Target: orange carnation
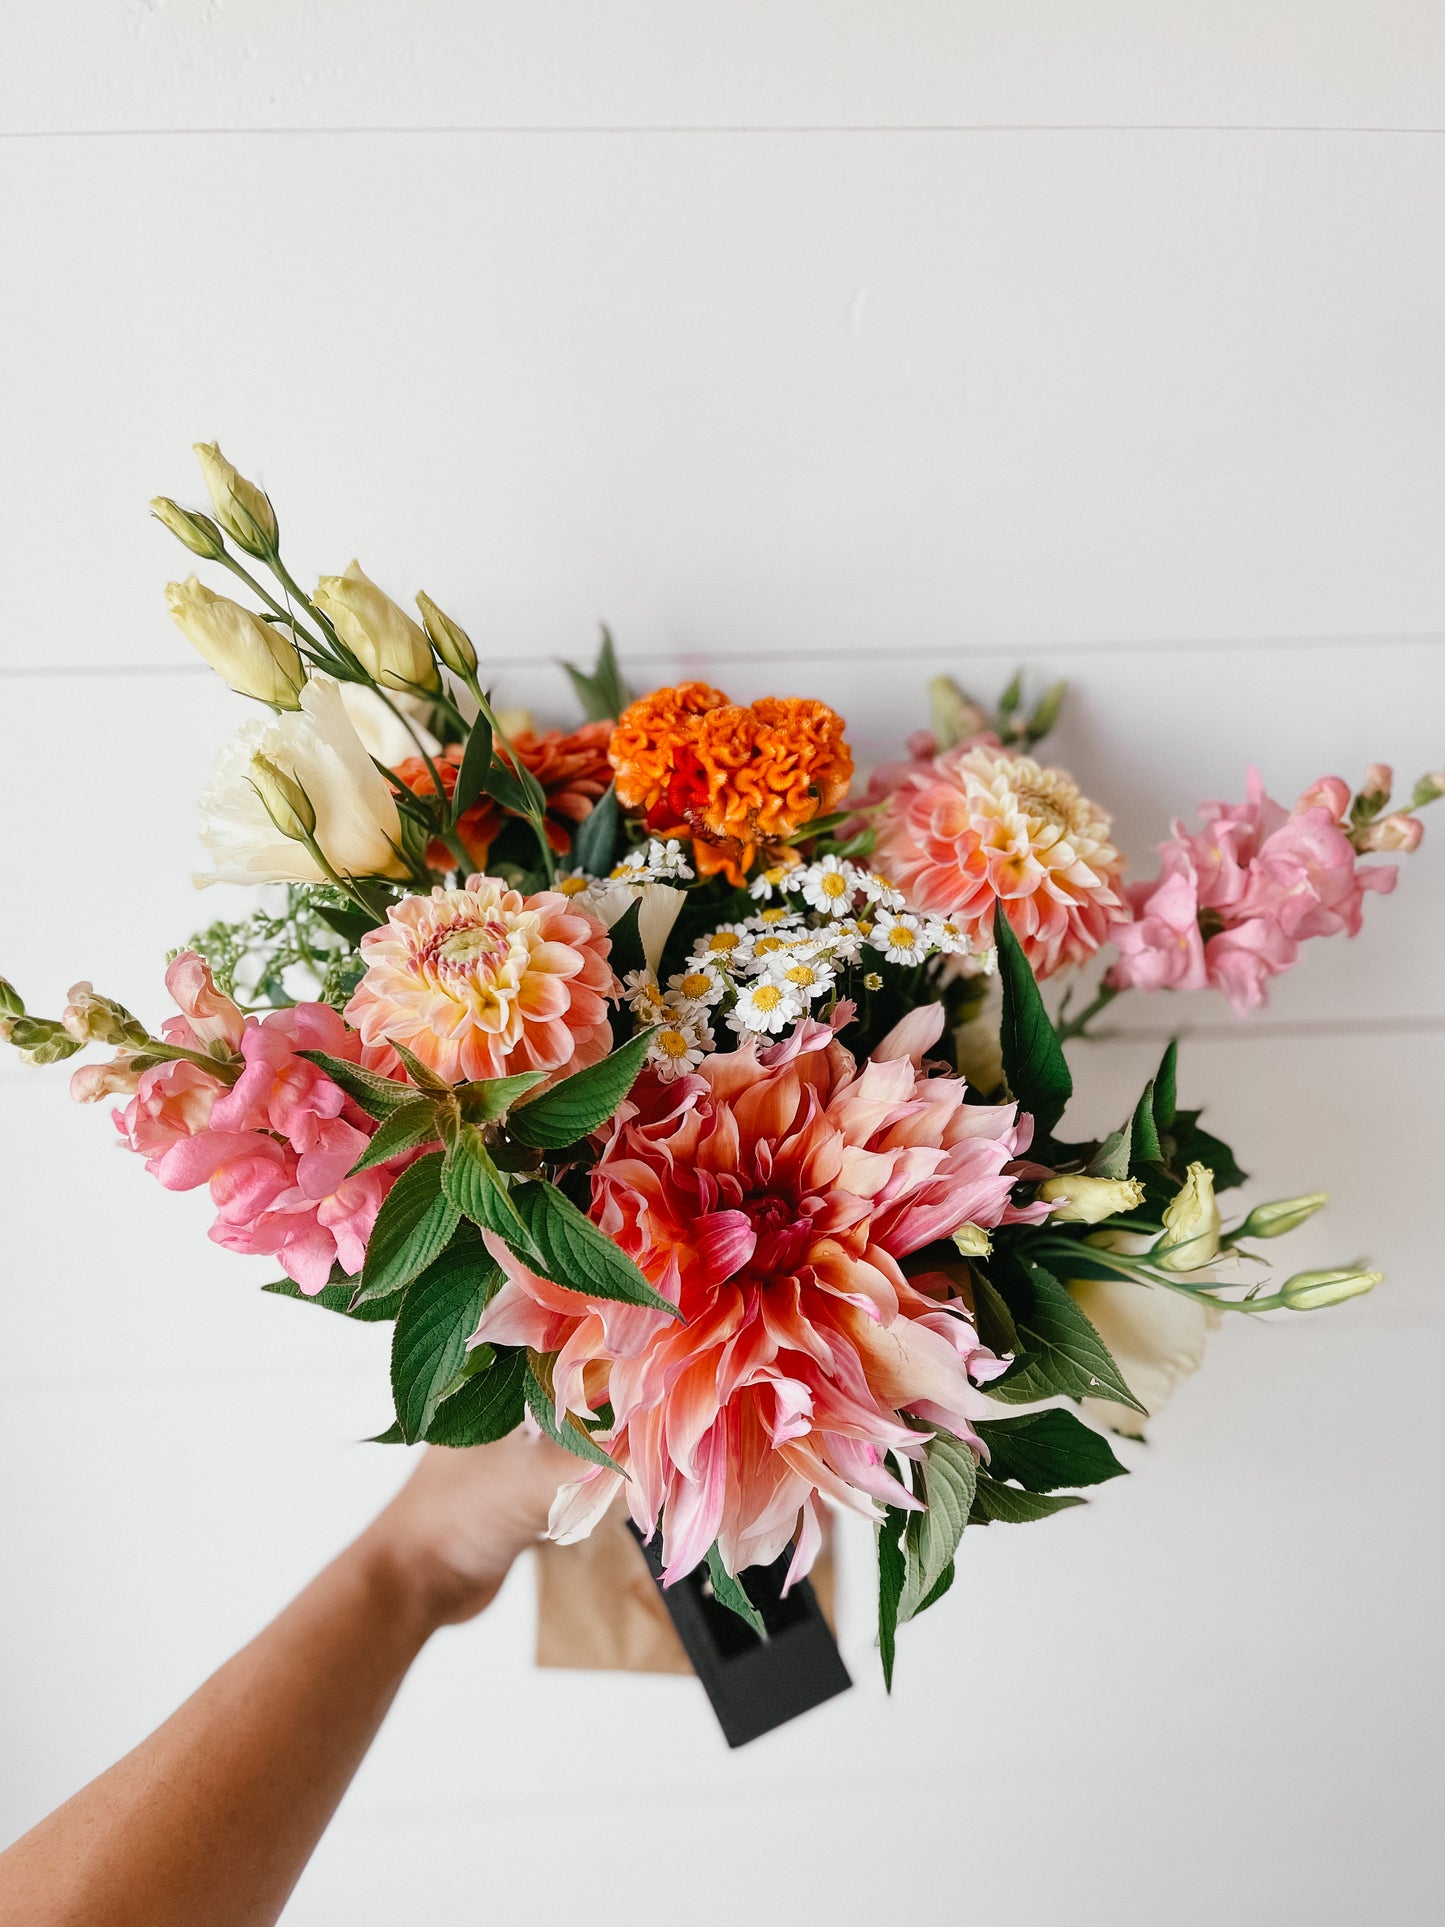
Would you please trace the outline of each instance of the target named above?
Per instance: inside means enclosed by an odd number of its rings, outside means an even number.
[[[611,769],[607,755],[611,724],[597,721],[570,733],[550,731],[540,735],[521,730],[511,739],[518,756],[547,794],[547,836],[554,851],[565,855],[571,848],[571,828],[585,818],[611,782]],[[470,859],[480,868],[485,868],[492,844],[510,813],[485,794],[462,815],[456,831]],[[435,786],[424,759],[415,756],[396,766],[395,775],[417,795],[433,794]],[[462,745],[450,745],[433,759],[445,795],[452,796],[464,753]],[[430,844],[426,858],[431,868],[444,872],[455,867],[455,859],[439,839]]]
[[[798,860],[787,840],[814,818],[831,812],[846,794],[853,770],[842,718],[822,702],[795,698],[765,698],[745,708],[708,685],[695,682],[655,691],[628,707],[612,732],[609,753],[621,805],[640,814],[651,835],[692,838],[698,875],[721,873],[739,887],[756,858],[768,867]]]

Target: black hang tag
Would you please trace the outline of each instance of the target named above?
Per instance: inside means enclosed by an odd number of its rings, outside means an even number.
[[[744,1585],[768,1632],[766,1641],[714,1597],[705,1563],[669,1588],[663,1588],[660,1539],[645,1544],[635,1524],[629,1521],[685,1650],[709,1698],[730,1748],[741,1746],[852,1687],[852,1682],[809,1581],[799,1581],[784,1599],[781,1591],[792,1555],[790,1548],[770,1566],[748,1568]]]

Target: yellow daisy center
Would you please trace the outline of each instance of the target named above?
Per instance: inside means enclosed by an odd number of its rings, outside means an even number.
[[[713,980],[703,972],[690,972],[681,978],[678,987],[682,995],[694,998],[704,995],[713,987]]]
[[[559,893],[569,898],[583,893],[589,886],[589,879],[579,876],[561,879],[555,886]]]
[[[779,986],[771,984],[762,984],[754,992],[753,1000],[755,1007],[761,1011],[770,1012],[778,1007],[783,1000],[784,994]]]
[[[826,897],[836,900],[851,894],[850,886],[846,878],[837,872],[825,872],[819,880],[819,891]]]
[[[913,948],[917,942],[917,933],[906,926],[895,925],[889,933],[889,942],[892,947],[899,948]]]
[[[817,972],[810,966],[800,963],[789,968],[785,973],[787,981],[804,987],[808,987],[817,982]]]
[[[717,931],[708,938],[708,950],[725,955],[729,954],[739,946],[741,939],[739,933],[728,931]]]
[[[670,1059],[676,1060],[687,1056],[691,1046],[689,1040],[685,1034],[673,1027],[661,1031],[655,1041],[656,1048],[664,1055]]]
[[[768,924],[774,924],[786,918],[792,914],[785,906],[777,906],[765,910],[760,913],[760,920]]]

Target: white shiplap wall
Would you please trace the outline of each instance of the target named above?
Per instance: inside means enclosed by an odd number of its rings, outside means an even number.
[[[185,659],[157,593],[181,556],[143,516],[150,493],[194,494],[187,443],[211,434],[276,493],[296,564],[330,570],[354,552],[398,592],[426,585],[487,643],[502,695],[567,714],[555,656],[585,654],[606,615],[640,680],[690,668],[746,694],[781,686],[838,700],[872,754],[919,721],[921,680],[943,666],[991,689],[1018,660],[1077,685],[1057,750],[1117,814],[1135,858],[1200,795],[1234,793],[1252,757],[1284,796],[1325,768],[1444,762],[1443,20],[1422,0],[1052,4],[416,5],[60,3],[8,17],[0,76],[0,446],[0,964],[44,1004],[82,973],[155,1010],[160,956],[198,920],[190,804],[237,705]],[[1445,1052],[1441,862],[1430,841],[1358,946],[1321,946],[1251,1030],[1213,1006],[1144,1005],[1134,1026],[1195,1025],[1184,1074],[1270,1194],[1328,1185],[1339,1204],[1295,1240],[1301,1264],[1373,1251],[1390,1288],[1324,1319],[1224,1332],[1123,1485],[1036,1533],[979,1535],[951,1600],[906,1636],[893,1704],[873,1680],[864,1544],[849,1540],[845,1640],[860,1688],[810,1719],[729,1757],[690,1684],[532,1672],[528,1583],[426,1654],[286,1917],[303,1927],[565,1911],[596,1923],[870,1921],[908,1907],[1005,1923],[1428,1920],[1439,1726],[1436,1388],[1443,1324],[1425,1206]],[[48,1078],[0,1059],[0,1839],[16,1833],[150,1727],[369,1514],[402,1473],[398,1457],[353,1444],[385,1418],[384,1335],[256,1296],[257,1271],[206,1243],[204,1202],[164,1196]],[[1079,1053],[1089,1121],[1112,1122],[1158,1049],[1148,1037]]]

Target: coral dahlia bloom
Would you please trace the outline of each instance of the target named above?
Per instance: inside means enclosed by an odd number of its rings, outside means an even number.
[[[407,897],[389,911],[386,925],[364,936],[359,947],[368,968],[344,1012],[369,1046],[400,1043],[447,1082],[496,1078],[522,1072],[586,1068],[606,1054],[612,1042],[606,1004],[619,990],[609,963],[610,941],[602,925],[555,891],[524,897],[498,880],[476,875],[463,887]]]
[[[734,705],[717,689],[697,682],[657,690],[629,706],[612,733],[609,752],[622,807],[642,813],[645,826],[656,836],[692,838],[698,875],[724,874],[739,887],[756,857],[767,867],[798,860],[786,839],[815,817],[832,812],[845,794],[854,769],[841,718],[822,702],[793,698],[765,698],[749,706]]]
[[[1000,901],[1037,978],[1085,960],[1107,939],[1111,926],[1129,915],[1117,891],[1124,862],[1110,842],[1110,819],[1081,793],[1069,775],[993,745],[954,748],[920,763],[895,765],[874,774],[869,800],[884,799],[876,818],[876,866],[904,892],[912,908],[957,920],[979,950],[991,945],[994,905]]]
[[[921,1057],[942,1032],[941,1005],[913,1011],[860,1067],[825,1024],[804,1020],[786,1041],[707,1057],[693,1074],[668,1083],[645,1071],[604,1133],[592,1179],[591,1218],[683,1312],[686,1324],[645,1308],[584,1300],[529,1271],[501,1242],[487,1238],[508,1279],[484,1313],[477,1337],[554,1354],[553,1389],[559,1410],[586,1414],[609,1399],[615,1415],[607,1450],[623,1468],[632,1516],[650,1534],[661,1517],[667,1580],[693,1569],[716,1540],[730,1571],[773,1560],[796,1537],[791,1579],[806,1571],[818,1546],[820,1494],[877,1519],[884,1503],[918,1509],[884,1461],[890,1450],[916,1457],[934,1426],[979,1445],[970,1423],[986,1406],[975,1385],[999,1374],[1006,1364],[981,1345],[966,1308],[941,1272],[906,1277],[902,1260],[966,1222],[987,1226],[1047,1215],[1048,1206],[1013,1207],[1009,1197],[1032,1126],[1015,1108],[966,1105],[962,1079],[922,1074]],[[599,1466],[557,1496],[552,1535],[567,1541],[589,1532],[623,1481]]]
[[[569,733],[518,731],[511,740],[520,760],[540,784],[547,798],[547,835],[552,848],[561,855],[570,852],[572,829],[585,818],[613,780],[607,751],[613,725],[596,721]],[[486,865],[492,844],[511,813],[485,795],[464,812],[456,827],[462,846],[479,869]],[[435,785],[425,761],[417,755],[397,764],[394,774],[416,794],[433,794]],[[450,745],[432,759],[447,798],[453,794],[464,753],[463,745]],[[432,868],[444,871],[453,868],[453,859],[445,844],[436,839],[429,847],[427,859]]]

